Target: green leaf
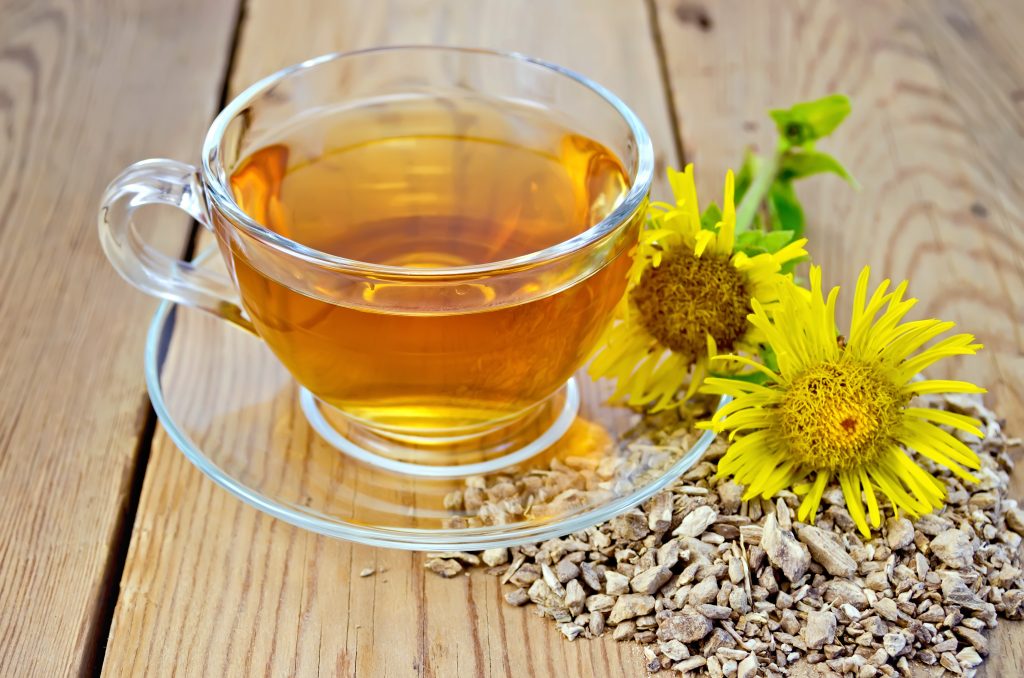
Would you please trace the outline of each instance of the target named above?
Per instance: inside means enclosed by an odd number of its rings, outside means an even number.
[[[765,232],[757,230],[750,230],[736,235],[736,249],[743,251],[749,255],[751,255],[765,251],[761,245]]]
[[[735,176],[735,186],[734,199],[737,206],[742,200],[754,179],[755,170],[761,163],[760,159],[749,147],[745,152],[743,162],[738,172]]]
[[[852,177],[841,163],[831,155],[820,151],[806,151],[794,152],[790,151],[782,154],[779,167],[779,180],[789,181],[821,173],[833,173],[848,181],[853,187],[858,187],[856,180]]]
[[[701,228],[704,230],[714,230],[715,225],[721,221],[722,217],[722,213],[718,206],[712,202],[706,208],[701,217]]]
[[[832,133],[851,111],[850,100],[845,95],[833,94],[814,101],[800,103],[788,109],[777,109],[769,112],[776,123],[780,136],[791,146],[805,146]]]
[[[746,373],[718,372],[711,371],[708,376],[719,378],[748,383],[763,385],[768,382],[768,376],[759,371],[754,371]]]
[[[795,238],[802,237],[805,226],[805,221],[802,207],[791,182],[783,180],[777,180],[771,187],[769,199],[769,208],[773,215],[774,220],[778,223],[781,230],[793,232]]]
[[[787,245],[795,239],[796,235],[795,231],[789,230],[776,230],[764,234],[762,241],[762,245],[767,252],[773,253],[778,251]]]
[[[779,367],[776,353],[770,345],[762,345],[760,353],[762,361],[765,367],[777,373],[779,372]]]
[[[776,231],[766,232],[758,230],[751,230],[738,235],[736,239],[736,248],[749,256],[755,256],[759,254],[776,252],[791,242],[796,237],[793,231]]]

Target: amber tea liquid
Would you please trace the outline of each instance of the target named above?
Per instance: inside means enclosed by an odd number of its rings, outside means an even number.
[[[604,218],[624,197],[630,181],[620,160],[604,146],[552,123],[542,112],[514,107],[451,110],[441,102],[358,109],[309,120],[247,157],[231,176],[231,188],[241,209],[266,227],[309,248],[358,261],[417,269],[461,266],[501,261],[539,251],[577,235]],[[376,428],[400,432],[459,431],[516,415],[561,387],[593,347],[624,290],[629,259],[624,253],[572,287],[547,291],[544,274],[526,275],[518,283],[533,300],[481,310],[495,295],[486,280],[445,289],[384,282],[358,285],[358,290],[316,298],[294,291],[280,272],[272,276],[232,246],[231,258],[245,307],[262,338],[302,384],[324,400]],[[476,311],[450,310],[449,294],[478,303]]]

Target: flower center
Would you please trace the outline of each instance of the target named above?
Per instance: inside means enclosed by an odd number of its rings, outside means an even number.
[[[776,433],[785,440],[799,461],[814,469],[840,470],[853,468],[873,461],[883,452],[895,444],[895,435],[908,399],[877,367],[867,363],[842,358],[837,362],[821,363],[808,368],[790,384],[779,407],[779,416],[775,418]]]
[[[639,312],[644,326],[662,345],[693,360],[705,352],[707,345],[706,335],[712,335],[720,352],[731,352],[748,329],[747,315],[751,312],[750,298],[743,275],[725,257],[706,254],[700,259],[686,249],[677,249],[666,253],[658,267],[649,266],[630,294]]]

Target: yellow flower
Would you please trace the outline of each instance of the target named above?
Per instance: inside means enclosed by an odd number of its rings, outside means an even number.
[[[609,328],[590,368],[591,376],[616,378],[617,388],[612,400],[625,399],[631,406],[653,405],[655,412],[677,404],[677,395],[689,378],[685,399],[694,395],[708,373],[709,358],[720,352],[755,352],[762,337],[748,322],[752,298],[769,310],[777,301],[778,285],[789,277],[779,273],[786,263],[805,256],[805,239],[795,241],[776,252],[751,256],[735,250],[736,217],[733,173],[727,173],[721,219],[711,229],[703,228],[691,164],[681,173],[670,169],[668,174],[677,204],[652,203],[645,230],[641,234],[629,277],[629,287],[619,311],[619,321]]]
[[[725,378],[708,378],[705,390],[734,397],[712,417],[713,429],[730,432],[731,446],[719,463],[718,475],[731,475],[747,486],[745,499],[760,495],[768,499],[787,486],[804,495],[797,518],[814,520],[824,489],[833,478],[838,480],[851,515],[863,534],[869,537],[868,517],[872,526],[880,526],[879,491],[897,509],[915,517],[942,506],[947,493],[943,483],[917,464],[911,450],[964,478],[975,480],[964,468],[979,469],[977,454],[941,425],[980,436],[979,421],[960,414],[910,405],[913,396],[945,392],[982,393],[986,390],[959,380],[914,380],[920,371],[950,355],[972,355],[981,348],[968,333],[950,336],[922,350],[927,343],[953,328],[955,323],[933,320],[901,321],[917,300],[905,297],[906,281],[887,293],[890,281],[886,280],[868,297],[869,268],[863,268],[856,286],[848,338],[838,337],[835,316],[838,286],[823,297],[820,267],[811,267],[811,295],[800,294],[793,285],[780,289],[780,301],[771,315],[755,300],[751,322],[762,331],[778,359],[776,371],[739,356],[720,356],[750,365],[768,377],[766,385]]]

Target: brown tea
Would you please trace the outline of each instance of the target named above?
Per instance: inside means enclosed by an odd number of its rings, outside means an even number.
[[[553,124],[542,112],[524,107],[451,111],[444,106],[404,105],[338,113],[309,121],[244,159],[230,178],[235,199],[246,213],[273,231],[315,250],[357,261],[416,269],[462,266],[502,261],[542,250],[580,234],[609,214],[627,192],[630,180],[620,160],[603,145]],[[487,304],[496,294],[485,279],[448,288],[382,281],[363,284],[357,300],[326,294],[316,298],[293,290],[279,272],[272,277],[233,246],[232,260],[245,307],[263,339],[301,383],[324,400],[375,427],[401,432],[440,433],[511,417],[559,389],[589,353],[623,293],[629,261],[623,254],[573,286],[548,290],[545,274],[516,273],[525,303]],[[446,292],[479,302],[474,312],[445,303]]]

